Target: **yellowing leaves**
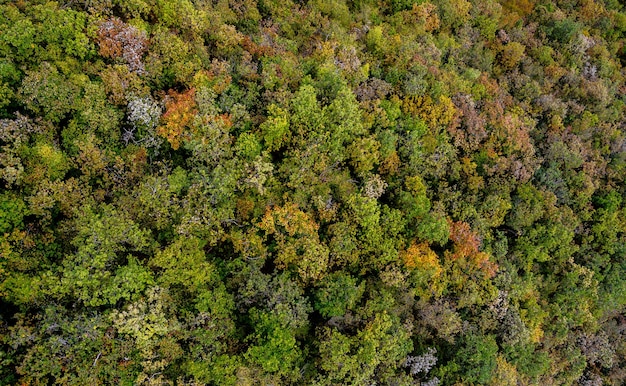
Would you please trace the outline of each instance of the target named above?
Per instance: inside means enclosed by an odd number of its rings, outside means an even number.
[[[259,225],[259,227],[269,233],[281,232],[276,226],[280,227],[290,236],[306,236],[310,237],[317,234],[318,226],[308,214],[300,210],[296,204],[290,203],[282,207],[276,207],[268,210]]]
[[[441,127],[448,127],[453,123],[457,114],[457,110],[452,101],[449,97],[443,95],[439,97],[437,101],[434,101],[429,95],[406,98],[403,102],[402,108],[405,113],[418,117],[428,124],[428,126],[432,128]]]
[[[214,278],[215,273],[215,269],[211,263],[206,260],[205,254],[202,248],[203,246],[201,240],[193,238],[180,238],[162,251],[158,251],[150,262],[150,266],[159,271],[158,282],[168,287],[180,286],[193,293],[198,291],[209,285]]]
[[[535,4],[535,0],[506,0],[501,2],[503,9],[503,15],[506,15],[501,22],[504,25],[508,26],[512,26],[516,23],[522,18],[526,17],[533,11]]]
[[[39,144],[35,149],[42,162],[42,166],[46,167],[47,174],[50,179],[56,179],[62,177],[69,168],[68,161],[65,156],[60,150],[56,149],[50,145],[45,143],[43,144]]]
[[[420,195],[424,195],[426,192],[426,186],[424,183],[423,179],[419,176],[410,176],[406,178],[405,183],[406,188],[413,194],[417,196]]]
[[[382,160],[381,164],[378,169],[379,173],[383,175],[396,175],[400,167],[401,162],[399,157],[396,151],[394,151],[388,156]]]
[[[510,69],[514,67],[524,58],[525,54],[525,46],[517,42],[512,42],[503,47],[500,58],[500,62],[505,68]]]
[[[288,112],[273,104],[268,107],[268,119],[260,125],[263,139],[268,150],[273,151],[280,149],[288,139],[290,135],[289,128],[289,117]]]
[[[410,271],[410,280],[414,283],[416,295],[424,299],[430,298],[432,296],[440,296],[446,287],[444,269],[441,264],[437,255],[426,242],[418,243],[412,242],[410,246],[404,251],[400,252],[400,257],[406,269]]]
[[[440,20],[437,11],[437,6],[429,2],[426,2],[419,5],[413,3],[413,8],[407,12],[409,17],[406,17],[406,21],[415,24],[422,25],[425,32],[430,32],[436,30],[440,27]]]
[[[605,14],[605,10],[602,2],[597,2],[593,0],[581,0],[580,13],[581,17],[586,21],[598,20],[600,16]]]
[[[423,243],[417,244],[413,243],[407,250],[401,253],[401,257],[406,267],[410,269],[428,270],[433,272],[432,277],[439,277],[443,271],[435,252],[429,247],[427,243]]]
[[[317,232],[319,227],[309,214],[302,211],[294,204],[286,204],[282,206],[269,209],[261,221],[257,226],[268,234],[273,236],[277,244],[275,262],[278,268],[287,269],[291,267],[295,268],[302,280],[307,281],[320,279],[328,268],[329,258],[329,248],[321,242]]]
[[[541,324],[539,324],[533,327],[530,333],[530,338],[531,342],[535,343],[539,343],[543,337],[544,333]]]
[[[101,150],[96,142],[95,136],[90,136],[76,141],[76,145],[79,149],[78,158],[78,166],[80,167],[81,171],[86,178],[90,178],[105,173],[105,170],[108,164],[108,160],[105,152]]]
[[[185,130],[191,126],[193,118],[197,113],[197,106],[195,100],[195,90],[193,88],[181,94],[170,89],[166,103],[166,110],[161,119],[162,125],[157,128],[157,133],[161,136],[167,139],[174,150],[178,149],[183,138]]]
[[[502,386],[513,386],[518,385],[520,381],[518,372],[516,367],[512,364],[506,361],[505,357],[499,354],[496,358],[496,366],[491,382]]]

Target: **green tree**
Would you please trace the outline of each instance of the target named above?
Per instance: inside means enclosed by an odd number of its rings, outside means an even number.
[[[73,251],[63,259],[62,265],[57,272],[50,272],[43,277],[52,297],[62,299],[73,299],[87,306],[115,305],[120,299],[133,300],[142,295],[144,290],[154,283],[152,273],[134,256],[149,253],[152,246],[152,240],[148,232],[140,228],[132,221],[110,206],[105,206],[100,213],[94,211],[89,207],[83,208],[78,214],[76,225],[78,233],[72,240]],[[60,275],[60,281],[55,275]]]
[[[332,384],[339,383],[351,385],[362,384],[368,382],[385,382],[393,378],[402,362],[413,348],[408,331],[400,324],[398,319],[386,313],[382,313],[377,315],[353,337],[344,335],[336,330],[326,327],[321,332],[319,349],[321,376],[318,381],[322,384]]]
[[[479,334],[469,333],[463,339],[458,350],[455,354],[454,361],[443,367],[441,371],[444,376],[444,381],[459,381],[474,384],[486,384],[491,380],[496,368],[496,355],[498,351],[498,346],[493,336],[489,335],[485,336]],[[456,374],[449,379],[445,376],[448,369],[452,370]]]
[[[329,275],[323,278],[319,284],[319,288],[316,289],[315,296],[314,308],[325,317],[329,318],[337,316],[343,316],[346,312],[355,308],[365,289],[363,283],[358,284],[356,279],[342,272]]]

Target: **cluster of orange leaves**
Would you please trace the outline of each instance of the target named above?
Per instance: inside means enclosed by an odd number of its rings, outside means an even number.
[[[166,111],[161,118],[161,124],[157,129],[157,134],[167,139],[174,150],[178,149],[186,129],[192,124],[193,119],[197,113],[197,108],[195,100],[195,89],[192,88],[183,93],[179,93],[172,90],[169,91],[166,103]]]
[[[477,234],[471,230],[469,224],[461,221],[456,222],[450,222],[450,239],[453,243],[453,251],[449,256],[454,260],[466,260],[471,266],[476,267],[484,272],[488,277],[492,277],[496,274],[498,267],[495,263],[490,261],[487,253],[479,251],[480,244],[480,240]]]
[[[267,45],[259,44],[255,43],[249,36],[245,36],[242,41],[242,47],[252,55],[256,58],[260,58],[266,56],[268,57],[276,55],[276,50],[272,47]]]

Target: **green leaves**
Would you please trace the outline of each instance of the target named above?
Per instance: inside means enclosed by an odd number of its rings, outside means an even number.
[[[61,281],[53,281],[48,277],[46,281],[52,296],[79,300],[88,306],[113,305],[122,299],[129,300],[136,299],[153,281],[151,273],[134,257],[127,253],[147,253],[152,243],[148,233],[111,207],[106,207],[102,214],[95,213],[89,208],[84,208],[78,220],[78,234],[72,242],[76,250],[64,259],[62,268],[60,268]],[[114,271],[110,267],[119,267]]]
[[[346,311],[353,310],[363,294],[365,287],[365,283],[361,283],[357,285],[357,280],[353,277],[348,275],[343,272],[339,272],[323,278],[315,292],[315,297],[314,308],[323,316],[328,318],[346,315]]]
[[[165,288],[175,288],[179,287],[189,292],[194,293],[206,288],[215,280],[216,271],[212,264],[207,261],[201,243],[197,238],[192,237],[190,238],[178,238],[170,245],[162,251],[158,251],[150,261],[150,266],[158,269],[158,273],[157,282]]]
[[[9,193],[4,193],[0,195],[0,235],[11,232],[12,230],[21,228],[23,224],[23,218],[27,211],[25,203],[19,196],[15,196]]]
[[[301,359],[301,354],[292,331],[282,321],[281,315],[262,313],[252,313],[252,323],[255,327],[255,332],[253,335],[254,344],[245,352],[245,357],[252,363],[261,367],[265,372],[278,374],[276,375],[290,379],[296,379],[298,372],[298,366]]]
[[[496,365],[496,354],[498,350],[497,344],[493,336],[483,336],[470,333],[465,338],[456,354],[455,366],[447,365],[451,368],[455,368],[459,373],[459,379],[470,384],[485,384],[491,381]]]
[[[624,11],[617,1],[453,0],[326,1],[226,0],[75,0],[58,3],[37,0],[0,4],[0,368],[0,384],[45,384],[370,385],[456,384],[479,385],[624,383],[623,308],[626,303],[626,246],[624,103]]]
[[[321,331],[320,342],[320,367],[324,375],[318,380],[322,384],[331,384],[340,383],[350,385],[357,385],[376,381],[383,382],[388,381],[407,354],[412,351],[413,346],[408,333],[395,317],[383,313],[377,315],[362,329],[358,331],[355,338],[349,337],[333,329],[325,328]]]
[[[268,119],[260,125],[260,128],[265,145],[268,151],[275,151],[286,145],[290,137],[289,124],[289,116],[286,111],[273,104],[268,107]]]
[[[69,9],[59,9],[56,3],[51,2],[43,4],[35,5],[21,10],[12,4],[2,5],[4,17],[0,18],[0,24],[6,32],[0,39],[0,46],[5,55],[19,63],[37,63],[43,61],[63,61],[68,58],[84,59],[94,53],[92,44],[89,40],[87,30],[87,14]]]
[[[36,42],[35,38],[37,31],[30,20],[22,18],[18,18],[17,20],[13,20],[13,24],[11,28],[7,30],[7,34],[3,34],[5,44],[9,46],[14,51],[17,58],[18,59],[24,60],[32,56],[35,51],[36,46],[35,42]]]
[[[55,123],[57,123],[75,109],[79,101],[80,95],[81,83],[85,80],[79,77],[69,78],[58,71],[57,67],[47,62],[42,62],[39,68],[35,71],[29,72],[23,81],[20,93],[21,100],[30,112],[41,116]]]

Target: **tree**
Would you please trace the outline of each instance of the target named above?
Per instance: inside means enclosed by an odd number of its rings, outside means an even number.
[[[255,330],[252,340],[255,343],[250,346],[245,354],[246,359],[252,363],[262,368],[264,372],[274,373],[280,378],[294,381],[300,378],[298,368],[301,363],[301,352],[297,345],[297,342],[293,333],[284,323],[280,315],[261,313],[252,313],[252,320]]]
[[[384,382],[393,377],[401,363],[412,350],[413,346],[408,333],[396,318],[386,313],[382,313],[377,315],[353,337],[347,336],[333,329],[326,327],[321,331],[319,352],[320,358],[320,368],[323,372],[318,381],[322,384],[333,384],[338,383],[354,385],[375,381]]]
[[[152,385],[160,384],[166,380],[163,371],[182,355],[182,350],[178,343],[171,338],[174,333],[180,330],[181,326],[176,317],[172,315],[171,303],[166,290],[156,285],[148,290],[146,296],[129,305],[125,310],[121,311],[116,310],[110,315],[111,321],[118,333],[127,336],[134,342],[134,346],[138,353],[137,358],[140,362],[140,371],[134,382]]]
[[[25,203],[21,198],[10,195],[10,194],[5,193],[0,196],[0,234],[9,233],[15,229],[20,229],[23,225],[23,217],[27,212]]]
[[[166,100],[166,110],[161,119],[162,123],[157,129],[157,133],[167,139],[173,149],[177,150],[187,134],[189,133],[185,133],[193,123],[194,117],[197,113],[195,98],[195,89],[190,89],[183,93],[177,93],[171,89]]]
[[[416,244],[414,241],[407,249],[400,254],[401,257],[407,269],[412,273],[411,278],[416,290],[416,294],[422,298],[428,298],[441,295],[444,289],[443,269],[439,261],[437,254],[431,249],[427,243]]]
[[[207,288],[214,280],[216,274],[215,269],[206,259],[204,251],[202,249],[202,242],[196,238],[192,237],[182,237],[174,240],[172,244],[167,247],[162,251],[156,252],[154,257],[150,261],[150,266],[159,270],[156,280],[158,284],[166,288],[174,289],[181,288],[186,292],[193,294],[197,293]]]
[[[581,384],[624,383],[625,244],[626,145],[624,122],[626,12],[617,0],[544,1],[392,0],[277,1],[273,0],[74,0],[61,3],[23,0],[0,4],[0,384],[293,385]]]
[[[57,272],[49,272],[45,277],[44,284],[52,296],[59,299],[73,299],[87,306],[115,305],[120,299],[133,300],[142,295],[144,290],[154,283],[152,275],[135,256],[150,252],[152,241],[148,232],[142,229],[115,209],[106,205],[99,214],[89,207],[84,208],[78,213],[77,224],[78,233],[72,241],[74,250],[64,258],[62,265]],[[60,280],[54,276],[60,275]]]
[[[289,117],[286,111],[285,111],[276,105],[272,104],[268,108],[269,115],[267,119],[260,127],[265,145],[268,151],[274,151],[278,150],[286,144],[289,140],[290,135],[289,126]]]
[[[98,35],[99,54],[105,57],[113,59],[120,59],[128,65],[130,71],[136,72],[140,74],[145,72],[142,56],[147,50],[148,41],[145,32],[141,31],[134,27],[126,24],[117,18],[112,18],[99,24]]]
[[[364,283],[357,284],[357,279],[342,272],[329,275],[323,278],[315,292],[315,300],[314,307],[323,317],[330,318],[337,316],[342,316],[348,311],[354,309],[364,291]]]
[[[274,261],[277,266],[282,269],[289,269],[293,267],[301,279],[306,282],[320,279],[328,268],[328,247],[319,241],[318,226],[310,216],[301,210],[294,204],[286,204],[285,206],[273,208],[268,210],[261,221],[257,226],[269,236],[273,236],[276,241],[276,253]]]
[[[496,368],[496,354],[498,350],[498,346],[493,336],[482,336],[478,334],[469,333],[463,339],[452,363],[442,368],[442,376],[448,368],[457,373],[450,381],[461,381],[470,383],[485,384],[491,380]],[[449,380],[443,377],[444,381]]]
[[[479,252],[480,242],[478,236],[472,232],[468,224],[460,222],[455,222],[450,224],[450,239],[453,243],[453,252],[450,256],[453,260],[462,259],[466,259],[472,265],[474,269],[478,269],[482,271],[486,277],[494,277],[498,268],[496,264],[489,261],[489,256],[483,252]]]
[[[81,88],[85,79],[81,76],[68,77],[58,71],[57,67],[50,63],[46,62],[42,62],[39,68],[35,71],[28,72],[22,83],[20,90],[20,100],[28,109],[32,113],[40,116],[54,123],[57,123],[68,116],[79,103],[80,94]]]

